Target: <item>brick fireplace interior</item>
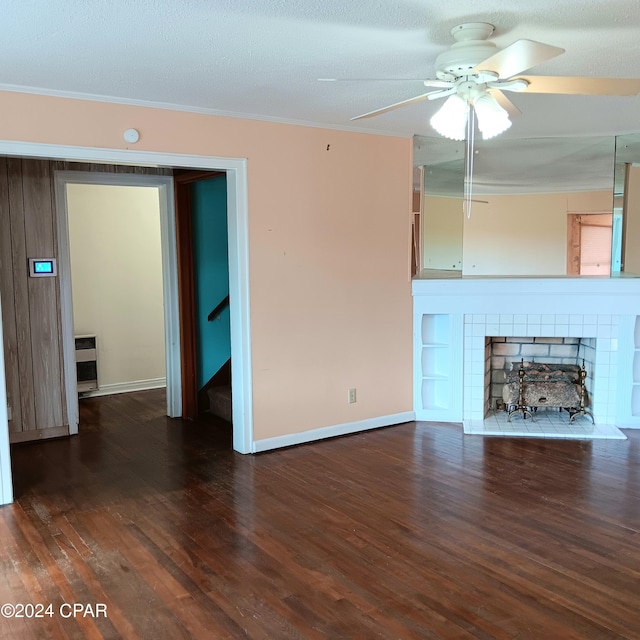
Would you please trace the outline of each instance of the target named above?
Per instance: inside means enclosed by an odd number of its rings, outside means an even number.
[[[596,357],[595,338],[575,337],[502,337],[486,336],[485,412],[496,410],[503,399],[503,389],[508,371],[518,368],[521,361],[549,364],[569,364],[582,366],[584,360],[586,372],[587,407],[590,407],[594,390],[593,377]]]

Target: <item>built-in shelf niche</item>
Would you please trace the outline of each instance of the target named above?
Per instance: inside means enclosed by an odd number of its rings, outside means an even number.
[[[451,336],[451,323],[449,315],[437,314],[423,315],[422,322],[422,357],[421,361],[422,375],[422,407],[427,410],[448,410],[451,403],[451,354],[450,350]]]

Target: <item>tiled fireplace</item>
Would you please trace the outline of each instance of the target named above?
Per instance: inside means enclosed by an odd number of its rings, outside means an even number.
[[[567,363],[578,363],[578,354],[581,345],[584,356],[589,351],[592,360],[595,355],[595,362],[587,362],[587,387],[591,401],[591,410],[601,423],[616,423],[616,396],[618,337],[618,317],[610,315],[552,314],[464,314],[464,355],[463,360],[464,376],[463,417],[469,419],[483,419],[487,413],[491,390],[485,372],[492,362],[486,363],[486,341],[494,336],[504,337],[505,359],[509,362],[523,358],[537,362],[553,362],[555,358]],[[571,343],[553,343],[553,339],[566,339],[576,342],[575,356],[571,357],[573,351]],[[512,337],[534,340],[539,337],[540,342],[505,342]],[[591,346],[591,339],[595,339],[595,354]],[[473,374],[481,368],[482,375]],[[518,354],[512,349],[507,348],[518,347]]]
[[[482,421],[492,407],[491,362],[505,367],[522,358],[534,361],[569,362],[581,364],[584,357],[587,374],[587,389],[596,423],[640,428],[640,278],[501,278],[447,280],[424,279],[414,280],[414,407],[417,419],[456,422]]]

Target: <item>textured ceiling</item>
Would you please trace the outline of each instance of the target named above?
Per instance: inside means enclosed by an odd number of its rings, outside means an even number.
[[[614,186],[614,158],[616,154],[615,141],[613,136],[597,137],[590,136],[582,138],[550,138],[512,139],[500,137],[487,141],[476,141],[473,169],[473,193],[478,195],[487,194],[521,194],[596,191],[611,191]],[[414,151],[415,164],[425,166],[425,192],[431,195],[456,196],[461,198],[464,182],[464,143],[458,143],[441,138],[420,137],[415,140]],[[637,135],[624,136],[628,143],[628,148],[624,155],[618,151],[618,162],[633,161],[640,159],[640,144],[636,141]]]
[[[427,121],[439,104],[425,102],[353,124],[348,118],[425,92],[419,79],[434,77],[434,58],[453,42],[448,30],[459,23],[484,20],[496,25],[495,41],[501,48],[520,38],[529,38],[565,48],[567,53],[534,69],[536,74],[640,77],[640,3],[636,0],[434,0],[147,0],[2,0],[0,7],[0,88],[70,93],[171,104],[191,108],[406,135],[434,135]],[[523,112],[505,137],[609,134],[640,130],[640,98],[513,95],[512,99]],[[319,77],[378,78],[407,78],[399,82],[318,83]]]

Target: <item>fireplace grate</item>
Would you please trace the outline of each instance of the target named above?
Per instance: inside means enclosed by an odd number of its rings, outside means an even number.
[[[594,424],[593,414],[586,407],[587,396],[586,389],[586,371],[584,358],[581,365],[558,365],[530,362],[521,359],[517,371],[513,367],[519,363],[513,363],[511,371],[506,374],[507,381],[503,389],[503,397],[508,413],[509,423],[513,415],[520,413],[525,420],[528,416],[534,421],[534,413],[538,407],[552,407],[569,412],[571,424],[577,416],[588,416]]]

